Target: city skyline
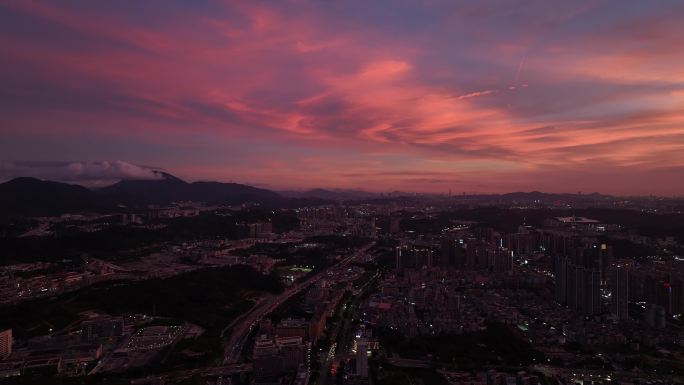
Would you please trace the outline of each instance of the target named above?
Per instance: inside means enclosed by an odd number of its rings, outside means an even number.
[[[510,194],[524,194],[530,196],[537,194],[552,196],[588,196],[641,199],[650,197],[668,199],[680,199],[683,195],[633,194],[612,194],[599,191],[533,190],[529,189],[520,191],[508,190],[495,191],[477,190],[458,191],[450,188],[446,191],[412,190],[384,190],[351,186],[347,188],[335,186],[325,186],[317,185],[309,187],[281,187],[286,185],[259,183],[229,179],[219,181],[178,177],[167,170],[157,167],[141,166],[122,161],[35,162],[27,161],[0,161],[0,185],[24,179],[58,183],[66,185],[77,185],[96,191],[115,186],[120,182],[134,181],[148,182],[163,182],[170,179],[178,180],[185,184],[202,183],[235,184],[269,190],[286,198],[295,197],[321,197],[325,194],[334,194],[333,200],[346,199],[356,200],[365,197],[401,196],[442,196],[446,197],[467,196],[494,196]]]
[[[373,191],[445,192],[449,190],[490,193],[515,191],[592,192],[620,195],[684,195],[684,78],[681,45],[684,28],[679,21],[684,5],[676,2],[486,2],[372,3],[361,2],[313,3],[296,1],[279,3],[228,2],[71,3],[10,2],[0,5],[0,34],[5,48],[0,62],[2,133],[0,173],[4,180],[25,175],[54,179],[68,171],[79,184],[128,174],[131,165],[151,165],[188,180],[232,181],[275,189],[356,188]],[[106,161],[114,167],[92,167]],[[69,166],[85,169],[74,175]]]
[[[684,385],[684,49],[684,0],[443,0],[399,1],[223,0],[69,1],[11,0],[0,2],[0,296],[0,383],[10,385],[571,385]]]

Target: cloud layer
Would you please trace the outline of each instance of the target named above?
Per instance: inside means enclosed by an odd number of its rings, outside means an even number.
[[[416,3],[389,1],[310,2],[295,0],[279,2],[223,1],[194,2],[90,3],[7,2],[0,5],[0,39],[3,49],[0,65],[0,132],[3,137],[0,148],[5,158],[50,161],[58,159],[129,159],[137,163],[159,164],[189,179],[232,180],[283,187],[335,186],[422,191],[505,191],[524,189],[600,191],[625,194],[684,194],[684,49],[684,5],[678,1],[432,1]]]
[[[137,165],[122,161],[107,162],[103,161],[86,162],[82,161],[74,162],[47,162],[25,161],[0,161],[0,182],[17,177],[32,177],[40,179],[82,184],[93,187],[110,185],[120,180],[154,180],[164,178],[156,169]]]

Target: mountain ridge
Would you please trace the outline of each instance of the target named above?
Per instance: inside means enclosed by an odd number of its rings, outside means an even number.
[[[283,204],[285,199],[273,191],[235,183],[207,182],[198,182],[188,183],[168,173],[163,173],[161,179],[144,180],[138,179],[126,179],[102,188],[91,189],[78,185],[27,177],[19,177],[0,184],[0,217],[52,216],[72,212],[112,209],[118,205],[123,205],[135,207],[150,204],[166,204],[176,201],[196,201],[220,204],[231,204],[256,203],[271,206]]]
[[[351,189],[326,189],[318,188],[300,191],[275,191],[242,184],[207,181],[188,182],[162,171],[156,171],[157,179],[125,179],[106,187],[91,189],[79,185],[38,179],[29,177],[19,177],[0,184],[0,218],[19,216],[49,216],[72,212],[98,210],[109,210],[119,205],[139,207],[151,204],[166,204],[176,201],[193,201],[217,204],[234,204],[254,203],[276,207],[287,207],[296,205],[315,204],[349,201],[379,201],[401,197],[444,197],[444,195],[398,193],[383,194]],[[596,193],[584,194],[560,193],[547,193],[538,191],[522,192],[521,191],[499,194],[472,194],[467,197],[478,199],[495,199],[511,202],[528,202],[539,201],[548,202],[568,200],[592,200],[611,199],[613,196]]]

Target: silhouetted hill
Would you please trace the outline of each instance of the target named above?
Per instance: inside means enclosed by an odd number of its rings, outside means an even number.
[[[379,197],[379,195],[375,193],[358,190],[332,189],[332,190],[317,188],[315,189],[300,191],[281,191],[279,193],[286,197],[295,198],[313,198],[331,201],[344,201],[351,200],[370,199]]]
[[[190,185],[191,189],[191,195],[198,201],[232,204],[237,204],[251,202],[273,205],[279,204],[283,202],[283,197],[273,191],[235,183],[205,182],[195,182]]]
[[[560,200],[599,200],[612,198],[609,196],[596,193],[586,194],[554,193],[547,193],[536,191],[531,192],[515,192],[503,194],[500,197],[507,200],[524,201],[534,201],[536,200],[546,202]]]
[[[235,183],[203,182],[188,183],[169,174],[163,173],[161,179],[153,180],[124,180],[99,190],[99,193],[120,204],[134,205],[155,203],[162,204],[178,201],[192,201],[228,204],[238,204],[251,202],[272,205],[280,203],[284,198],[272,191]]]
[[[273,191],[235,183],[203,182],[188,183],[167,173],[158,172],[160,179],[150,180],[123,180],[107,187],[96,190],[91,190],[81,186],[49,181],[44,181],[33,178],[17,178],[0,185],[0,218],[59,215],[64,213],[94,210],[105,210],[113,208],[117,205],[139,206],[149,204],[166,204],[176,201],[191,201],[224,204],[258,203],[269,206],[281,206],[287,203],[285,199]]]
[[[22,177],[0,184],[0,218],[19,216],[29,216],[58,215],[65,212],[89,210],[101,208],[103,203],[97,194],[93,191],[81,186],[49,181],[45,181],[33,178]]]
[[[189,184],[169,174],[160,174],[161,179],[153,180],[123,180],[107,187],[97,190],[98,194],[107,198],[114,203],[129,205],[133,205],[150,203],[166,203],[178,200],[190,200],[185,198],[189,195]]]

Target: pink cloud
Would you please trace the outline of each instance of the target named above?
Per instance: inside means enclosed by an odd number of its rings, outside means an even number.
[[[605,169],[620,176],[627,169],[649,176],[659,165],[684,166],[684,81],[681,26],[665,11],[645,17],[630,13],[600,14],[605,11],[590,2],[550,9],[468,6],[450,8],[449,4],[436,6],[428,20],[398,10],[356,13],[351,18],[334,16],[352,5],[320,6],[261,4],[250,2],[220,2],[212,12],[170,13],[145,23],[126,12],[112,13],[95,8],[31,2],[2,4],[9,11],[30,19],[33,27],[51,28],[74,37],[59,39],[18,30],[0,36],[8,61],[0,66],[8,86],[1,96],[8,103],[0,133],[77,138],[87,133],[144,143],[154,141],[165,145],[174,138],[197,135],[222,143],[264,142],[272,149],[259,169],[216,168],[217,162],[185,167],[188,173],[218,177],[228,172],[259,183],[287,179],[288,183],[386,187],[409,189],[437,188],[470,180],[486,186],[486,179],[514,179],[534,184],[537,177],[556,181],[548,170],[553,167],[573,175],[587,175],[601,187],[606,175],[590,170],[605,164]],[[420,177],[404,173],[413,163],[439,175],[429,177],[429,186],[419,182]],[[607,18],[598,27],[584,23],[586,15]],[[157,164],[176,165],[175,161],[160,155]],[[640,187],[624,181],[624,191]],[[217,151],[212,158],[234,159]]]

